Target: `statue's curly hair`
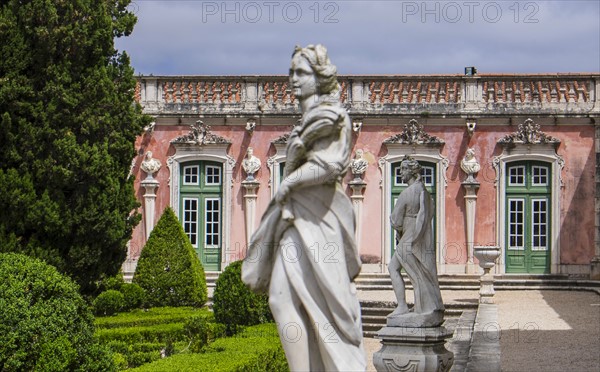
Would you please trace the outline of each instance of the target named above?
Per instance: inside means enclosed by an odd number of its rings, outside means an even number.
[[[406,166],[417,179],[419,179],[421,174],[422,167],[416,160],[411,157],[407,155],[402,159],[401,164],[402,165]]]
[[[304,48],[296,45],[292,58],[298,54],[306,59],[315,73],[317,77],[319,92],[321,94],[332,94],[339,91],[339,85],[337,79],[337,70],[336,66],[332,64],[327,54],[327,50],[322,44],[313,45],[311,44]]]

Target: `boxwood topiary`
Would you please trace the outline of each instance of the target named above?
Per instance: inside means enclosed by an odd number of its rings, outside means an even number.
[[[53,267],[39,260],[18,254],[0,254],[0,370],[5,371],[75,371],[79,370],[104,371],[116,370],[112,357],[104,347],[99,346],[93,335],[94,330],[92,313],[78,291],[78,286],[69,278],[61,274]]]
[[[241,280],[241,271],[242,261],[236,261],[227,266],[217,279],[213,297],[213,309],[216,321],[225,324],[229,335],[236,332],[237,326],[241,325],[246,326],[269,322],[273,320],[266,295],[261,295],[253,293]]]
[[[93,302],[94,314],[101,316],[108,316],[113,315],[117,313],[125,308],[125,300],[124,296],[121,292],[114,290],[108,290],[101,293]]]
[[[142,287],[135,283],[123,283],[120,288],[119,291],[123,294],[125,303],[124,304],[124,310],[129,310],[141,307],[144,302],[146,298],[146,292]]]
[[[194,306],[199,307],[204,305],[207,299],[206,281],[203,268],[190,242],[172,209],[167,207],[152,232],[140,256],[134,277],[133,282],[139,284],[146,292],[146,303],[150,306]]]

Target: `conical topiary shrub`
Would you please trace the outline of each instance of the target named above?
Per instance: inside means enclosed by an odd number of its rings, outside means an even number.
[[[167,207],[152,232],[140,256],[134,277],[133,282],[139,284],[146,292],[146,302],[148,306],[194,306],[199,307],[205,304],[207,297],[206,279],[202,265],[177,218],[171,208]]]
[[[247,326],[274,321],[269,307],[267,295],[254,293],[244,284],[241,278],[241,273],[242,261],[236,261],[227,266],[223,272],[218,277],[213,297],[213,309],[216,321],[225,324],[227,333],[231,335],[237,331],[239,325]]]

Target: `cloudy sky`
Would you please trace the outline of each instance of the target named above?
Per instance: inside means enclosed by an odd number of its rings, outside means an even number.
[[[320,43],[327,47],[331,58],[341,74],[446,74],[462,73],[465,66],[476,66],[480,73],[600,72],[600,0],[572,1],[514,1],[301,1],[205,1],[134,0],[130,7],[139,19],[132,35],[117,40],[117,48],[127,51],[137,73],[159,75],[227,75],[287,74],[293,46]]]

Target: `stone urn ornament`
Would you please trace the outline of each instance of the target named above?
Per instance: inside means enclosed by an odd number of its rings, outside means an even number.
[[[483,275],[480,278],[480,303],[489,304],[495,303],[493,299],[495,292],[493,286],[493,274],[490,272],[493,267],[500,254],[500,247],[494,246],[474,246],[474,256],[479,260],[479,265],[484,271]]]

